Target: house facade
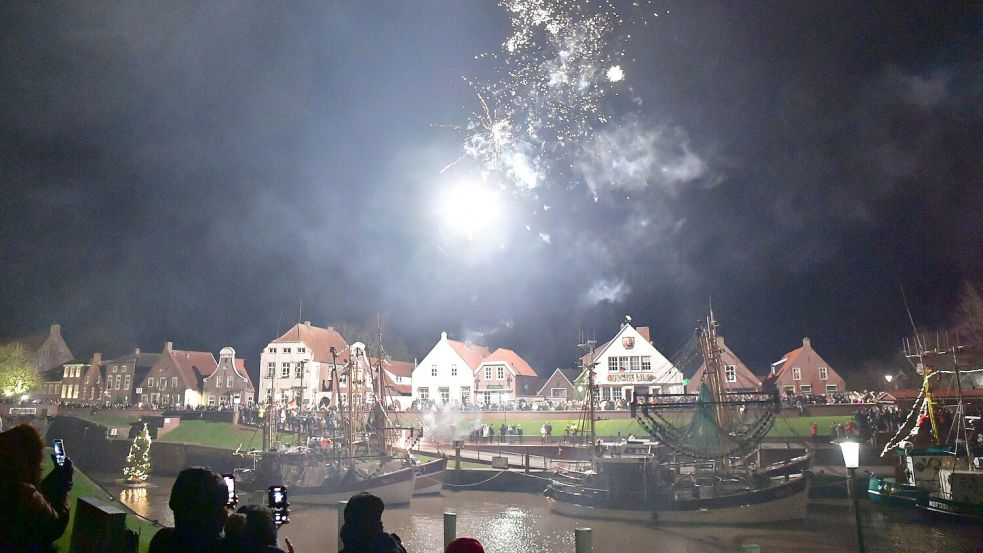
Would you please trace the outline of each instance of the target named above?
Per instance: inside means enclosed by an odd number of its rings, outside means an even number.
[[[28,336],[0,340],[0,345],[19,344],[30,356],[33,364],[37,371],[42,374],[73,360],[74,356],[61,334],[61,324],[52,324],[49,328],[49,332]]]
[[[523,358],[513,351],[505,348],[499,348],[482,359],[474,373],[475,395],[474,402],[485,405],[509,403],[521,400],[534,401],[543,381]]]
[[[778,361],[772,364],[770,374],[765,380],[765,386],[773,386],[782,394],[822,395],[846,391],[845,380],[811,347],[811,340],[807,337],[803,338],[802,347],[788,352]]]
[[[717,346],[721,364],[721,381],[726,392],[756,392],[761,390],[762,383],[726,344],[723,337],[717,335]],[[692,367],[679,367],[683,373],[686,380],[686,392],[693,394],[699,393],[703,380],[703,376],[706,368],[705,360],[700,355]]]
[[[236,408],[252,405],[255,400],[255,389],[246,369],[244,359],[235,357],[235,350],[231,347],[225,347],[220,350],[218,363],[214,371],[202,379],[202,402],[209,407],[221,406]]]
[[[100,353],[96,352],[88,363],[76,362],[64,364],[61,383],[61,391],[59,399],[63,401],[91,405],[99,405],[103,403],[105,387],[104,380],[104,366]]]
[[[336,386],[331,380],[333,363],[337,362],[340,376],[341,369],[349,358],[349,346],[343,337],[332,327],[320,328],[306,321],[293,327],[265,347],[260,356],[260,374],[257,401],[263,403],[270,401],[287,405],[303,405],[306,409],[328,400]],[[332,348],[336,351],[333,357]]]
[[[394,407],[400,410],[408,410],[412,402],[412,374],[415,367],[415,363],[393,360],[387,357],[383,362],[385,399],[387,407]]]
[[[684,391],[683,374],[651,343],[649,327],[636,327],[624,322],[615,337],[595,350],[592,355],[595,371],[594,381],[597,388],[599,401],[622,401],[630,402],[636,393],[663,394],[678,394]],[[585,366],[591,362],[591,353],[582,357],[582,362]]]
[[[142,352],[140,348],[136,348],[131,353],[108,360],[104,362],[103,372],[106,384],[104,391],[103,403],[114,405],[133,405],[140,402],[143,392],[141,385],[149,371],[160,360],[160,354]]]
[[[214,372],[217,366],[214,356],[209,352],[204,352],[173,349],[173,342],[167,342],[158,359],[137,386],[141,390],[140,398],[141,402],[164,408],[169,407],[180,407],[193,408],[204,404],[202,396],[204,378]]]
[[[582,398],[582,394],[578,393],[574,383],[581,371],[577,369],[563,369],[557,368],[545,381],[537,394],[538,398],[546,401],[555,406],[570,401],[574,401]]]
[[[490,354],[485,347],[449,339],[446,332],[442,332],[440,339],[431,350],[415,368],[412,374],[412,398],[413,402],[444,404],[462,406],[472,404],[475,400],[473,392],[481,382],[475,380],[475,373],[482,360]],[[486,388],[489,393],[493,390]]]

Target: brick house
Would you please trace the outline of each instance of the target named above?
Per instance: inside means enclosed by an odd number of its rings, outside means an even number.
[[[238,407],[251,405],[255,400],[255,388],[247,372],[244,359],[235,357],[235,350],[230,347],[223,347],[220,352],[218,364],[214,371],[202,379],[202,401],[209,406],[221,405]]]
[[[539,398],[547,401],[551,403],[560,403],[574,400],[580,397],[576,389],[574,382],[582,372],[578,369],[563,369],[557,368],[551,376],[547,378],[537,394]]]
[[[74,356],[61,334],[61,324],[51,324],[47,334],[41,333],[35,335],[5,339],[0,340],[0,346],[16,343],[23,347],[30,356],[35,367],[39,373],[44,373],[73,360]]]
[[[104,394],[104,403],[118,405],[133,405],[140,401],[141,392],[137,390],[150,370],[160,358],[160,354],[142,352],[140,348],[135,348],[133,352],[104,362],[104,372],[106,383]]]
[[[193,408],[203,404],[202,394],[204,378],[214,372],[218,365],[212,353],[184,350],[174,350],[172,342],[167,342],[158,359],[137,386],[141,391],[140,398],[142,403],[148,403],[163,407],[184,407]]]
[[[102,403],[104,388],[103,379],[104,369],[100,353],[96,352],[88,363],[76,361],[64,364],[61,383],[61,392],[57,398],[61,401],[94,405]]]
[[[726,344],[723,336],[717,336],[718,353],[720,357],[722,374],[721,379],[726,392],[755,392],[761,390],[762,383]],[[679,367],[687,381],[686,392],[694,394],[699,393],[706,365],[701,355],[696,358],[694,363],[687,367]]]
[[[845,383],[842,377],[812,348],[810,339],[807,337],[802,340],[802,347],[788,352],[778,361],[772,364],[770,373],[763,384],[767,387],[772,385],[782,394],[822,395],[846,391]]]
[[[475,389],[475,402],[481,404],[496,404],[522,400],[529,401],[535,401],[544,381],[524,359],[511,349],[499,348],[492,353],[483,358],[474,373]]]

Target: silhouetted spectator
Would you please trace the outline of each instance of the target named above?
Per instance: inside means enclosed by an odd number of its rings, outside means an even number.
[[[445,550],[445,553],[484,553],[483,547],[479,541],[470,537],[460,537],[450,542]]]
[[[399,537],[395,534],[385,533],[381,517],[384,510],[384,503],[378,496],[363,492],[350,497],[344,512],[344,523],[340,532],[344,547],[340,553],[406,553]]]
[[[287,553],[277,546],[277,528],[271,511],[266,507],[259,505],[252,504],[242,506],[226,521],[225,550],[229,553]],[[286,539],[290,553],[293,553],[292,543]]]
[[[174,514],[175,528],[164,528],[157,532],[150,544],[149,553],[219,553],[223,552],[222,531],[228,515],[226,506],[228,499],[228,489],[222,477],[209,468],[201,467],[192,467],[182,471],[174,482],[168,504]]]
[[[38,432],[31,426],[23,424],[0,433],[0,553],[30,553],[55,551],[52,543],[64,533],[68,523],[71,500],[70,495],[73,479],[73,466],[71,460],[66,457],[63,465],[54,464],[53,470],[42,480],[41,473],[44,444]]]

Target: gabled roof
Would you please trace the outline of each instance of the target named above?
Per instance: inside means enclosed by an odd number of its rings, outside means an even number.
[[[578,378],[582,371],[579,369],[565,369],[557,368],[550,376],[546,378],[537,395],[543,395],[544,389],[557,373],[568,382],[572,388],[574,385],[574,381]]]
[[[799,356],[803,352],[804,346],[791,351],[787,353],[778,361],[772,364],[771,375],[768,377],[775,380],[791,368],[796,362]]]
[[[538,375],[524,359],[512,350],[504,348],[499,348],[494,352],[481,360],[481,364],[490,363],[504,363],[510,367],[517,376],[521,376],[538,377]]]
[[[386,358],[383,363],[384,369],[395,376],[408,378],[412,376],[412,372],[415,367],[414,363],[405,361],[396,361]],[[374,367],[378,363],[377,359],[372,359],[371,361]]]
[[[468,364],[469,368],[473,371],[477,369],[483,359],[489,356],[489,351],[483,346],[478,346],[471,343],[465,343],[448,339],[447,342],[462,359]]]
[[[170,350],[170,357],[181,375],[185,383],[199,383],[201,379],[210,375],[214,372],[217,367],[217,363],[213,355],[209,352],[202,352],[182,350]]]
[[[596,349],[593,353],[594,360],[600,357],[609,346],[616,341],[619,336],[624,332],[626,328],[630,327],[640,334],[645,341],[651,344],[650,328],[647,326],[633,327],[629,324],[626,323],[621,326],[619,330],[613,338]],[[591,354],[587,353],[581,357],[581,363],[584,367],[590,360]]]
[[[271,343],[288,343],[303,342],[310,351],[314,361],[325,362],[330,362],[332,358],[330,350],[332,346],[336,348],[339,363],[348,359],[346,349],[349,345],[345,340],[333,327],[323,328],[311,325],[308,321],[296,325]]]

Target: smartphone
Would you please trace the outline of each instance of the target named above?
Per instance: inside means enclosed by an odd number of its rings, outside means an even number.
[[[237,497],[235,491],[235,480],[233,474],[222,474],[223,478],[227,486],[228,490],[228,499],[227,504],[231,509],[237,505]]]
[[[62,439],[54,439],[53,443],[55,459],[56,463],[60,466],[63,466],[66,459],[65,449]]]
[[[274,517],[274,523],[278,526],[289,522],[289,504],[287,500],[287,488],[281,485],[279,486],[273,486],[269,487],[268,496],[268,505],[272,512]]]

